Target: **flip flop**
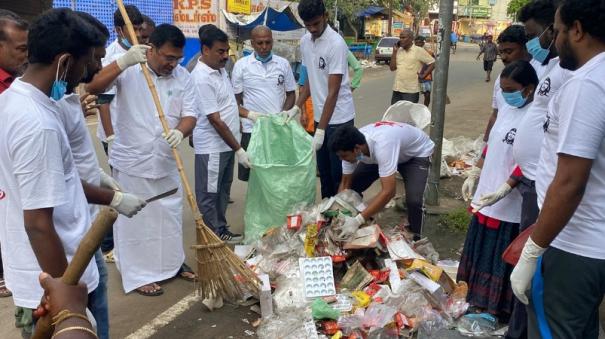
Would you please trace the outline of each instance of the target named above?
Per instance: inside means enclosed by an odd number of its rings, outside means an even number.
[[[187,264],[183,263],[180,269],[177,274],[178,277],[187,281],[193,282],[197,281],[197,277],[193,271]],[[184,275],[184,273],[189,273],[193,274],[193,277],[187,276],[189,275]]]
[[[148,284],[140,287],[135,290],[138,294],[145,296],[159,296],[163,294],[164,292],[162,288],[160,286],[159,289],[151,291],[145,291],[140,289],[142,288],[154,285],[152,282],[152,284]]]
[[[4,298],[12,296],[12,292],[9,290],[8,289],[5,284],[5,280],[4,279],[0,279],[0,298]]]

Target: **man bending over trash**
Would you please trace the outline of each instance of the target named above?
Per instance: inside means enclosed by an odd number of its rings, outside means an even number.
[[[380,178],[381,190],[369,204],[367,208],[355,217],[348,217],[343,228],[354,232],[369,218],[381,211],[396,194],[396,184],[395,173],[399,172],[403,178],[406,195],[406,202],[408,213],[409,227],[414,235],[414,240],[419,240],[423,221],[423,197],[430,166],[430,158],[434,148],[434,144],[426,133],[420,129],[409,124],[389,121],[380,121],[363,127],[359,129],[353,126],[343,126],[336,130],[331,143],[331,148],[339,157],[342,161],[342,169],[343,177],[339,188],[339,192],[350,188],[361,195],[375,181]]]

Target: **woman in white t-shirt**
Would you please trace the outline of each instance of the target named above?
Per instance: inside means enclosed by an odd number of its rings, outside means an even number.
[[[511,191],[495,204],[483,207],[479,212],[481,196],[497,191],[502,182],[510,180],[510,187],[514,186],[513,179],[509,178],[516,166],[513,156],[513,145],[519,124],[531,105],[538,80],[536,73],[532,66],[526,61],[515,61],[507,66],[500,76],[502,95],[506,103],[501,108],[488,140],[486,151],[477,165],[472,171],[481,172],[479,183],[471,204],[473,215],[468,230],[458,271],[457,280],[467,282],[469,286],[468,302],[475,310],[484,311],[503,318],[508,318],[512,312],[513,296],[509,279],[513,267],[505,263],[501,258],[503,252],[519,233],[519,225],[521,213],[521,196],[517,190]]]

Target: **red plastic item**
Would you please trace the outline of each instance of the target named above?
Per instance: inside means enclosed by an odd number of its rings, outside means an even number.
[[[337,321],[331,320],[326,320],[328,321],[323,321],[320,323],[320,327],[323,332],[324,333],[328,335],[334,335],[340,329],[338,325]]]

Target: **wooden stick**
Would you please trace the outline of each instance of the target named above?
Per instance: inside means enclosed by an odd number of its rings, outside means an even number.
[[[61,278],[62,282],[69,285],[76,285],[79,281],[95,254],[98,250],[105,236],[113,226],[118,214],[113,208],[104,207],[98,214],[89,230],[81,241],[72,259]],[[54,329],[51,323],[52,319],[48,315],[38,319],[32,339],[46,339],[51,337]]]

